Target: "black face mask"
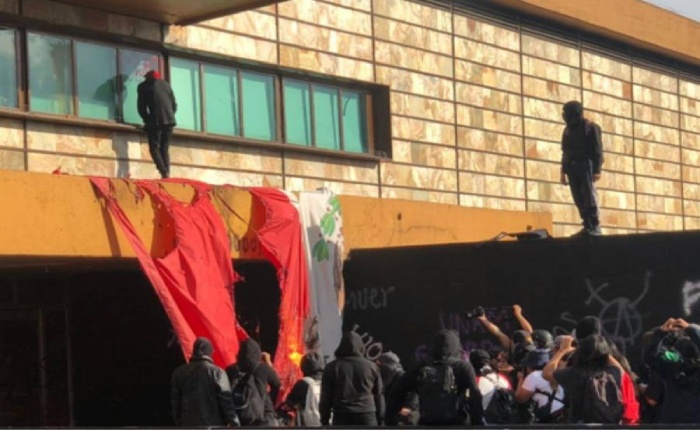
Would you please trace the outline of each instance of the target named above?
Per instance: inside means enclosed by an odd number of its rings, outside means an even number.
[[[569,102],[564,105],[562,113],[562,117],[565,122],[568,126],[572,126],[578,124],[582,120],[583,116],[583,106],[578,102]]]

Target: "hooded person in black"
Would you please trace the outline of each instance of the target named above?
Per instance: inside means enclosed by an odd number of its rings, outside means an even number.
[[[384,394],[386,406],[385,419],[386,426],[395,426],[399,424],[415,424],[415,418],[411,412],[417,409],[417,397],[415,393],[410,393],[405,399],[398,399],[396,393],[399,388],[399,383],[401,378],[405,373],[398,356],[392,352],[388,352],[380,355],[376,361],[380,371],[384,388]],[[408,410],[402,416],[401,412],[404,407]]]
[[[583,222],[583,229],[576,235],[601,235],[596,190],[594,184],[600,179],[602,166],[604,162],[601,127],[584,117],[583,105],[577,101],[571,101],[564,104],[562,115],[566,125],[562,138],[561,183],[570,186],[571,193]]]
[[[264,393],[263,397],[264,405],[264,417],[262,422],[250,423],[242,423],[245,425],[274,425],[276,422],[276,415],[274,407],[274,403],[277,398],[281,384],[278,376],[273,368],[263,361],[261,348],[257,342],[249,338],[241,344],[237,357],[237,366],[238,370],[242,376],[238,382],[238,386],[233,390],[236,391],[240,388],[240,384],[245,384],[248,377],[252,377],[259,393]]]
[[[433,366],[437,364],[445,364],[451,367],[455,378],[456,391],[460,397],[460,409],[454,417],[449,417],[441,422],[426,422],[423,415],[418,422],[422,425],[441,425],[460,426],[468,424],[481,426],[484,422],[483,413],[482,396],[477,384],[474,369],[470,363],[462,358],[462,350],[459,337],[455,332],[447,330],[440,330],[433,339],[432,358],[406,373],[401,380],[400,388],[396,391],[399,399],[403,398],[412,391],[419,393],[418,401],[422,410],[427,402],[420,396],[421,390],[421,376],[422,370],[429,366]],[[468,401],[465,395],[469,392]]]
[[[320,397],[320,387],[324,366],[323,358],[317,352],[311,352],[304,355],[300,365],[304,378],[296,382],[284,403],[296,411],[296,424],[300,427],[317,427],[321,426],[319,407]]]
[[[137,105],[138,111],[144,123],[144,128],[148,135],[149,149],[153,160],[159,172],[163,178],[168,178],[170,173],[169,146],[173,129],[176,124],[175,114],[177,110],[177,103],[172,89],[169,83],[162,79],[157,71],[151,70],[145,76],[145,81],[140,84],[137,89],[138,97]]]
[[[364,358],[365,348],[361,338],[357,333],[349,332],[344,335],[335,353],[336,359],[324,369],[322,380],[320,408],[321,421],[323,425],[329,425],[332,412],[333,418],[333,425],[350,425],[375,426],[382,423],[384,412],[383,385],[379,370],[375,364]]]
[[[178,426],[191,427],[231,426],[237,425],[238,421],[232,400],[230,384],[224,371],[214,364],[211,357],[214,351],[211,342],[205,338],[198,338],[194,343],[192,356],[190,362],[177,368],[173,373],[171,383],[171,405],[174,423]]]

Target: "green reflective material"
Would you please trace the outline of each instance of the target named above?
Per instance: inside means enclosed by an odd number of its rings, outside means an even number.
[[[244,136],[248,138],[270,141],[276,140],[275,90],[273,76],[249,72],[241,72],[242,81]]]
[[[340,137],[339,110],[339,102],[338,91],[336,88],[323,86],[313,86],[316,143],[316,147],[326,149],[337,150],[341,150]]]
[[[171,85],[176,99],[178,103],[178,109],[176,113],[176,119],[178,127],[180,128],[198,131],[202,131],[201,116],[201,101],[200,72],[199,63],[192,61],[175,58],[171,58],[170,65]]]
[[[343,103],[342,108],[343,124],[344,150],[349,152],[368,153],[366,122],[365,103],[365,98],[363,94],[351,91],[343,90],[342,95]]]
[[[286,139],[288,143],[298,144],[308,146],[312,146],[312,130],[311,117],[310,94],[309,83],[285,79],[284,82],[284,107],[285,117]]]
[[[237,70],[229,68],[207,65],[204,72],[205,100],[206,123],[207,131],[211,133],[232,136],[240,136],[239,98]]]
[[[7,107],[14,108],[18,107],[18,101],[17,96],[18,92],[17,73],[16,40],[16,33],[14,29],[6,29],[0,28],[0,107]]]
[[[78,113],[80,117],[105,120],[115,120],[118,103],[117,88],[117,78],[116,48],[95,44],[80,42],[75,42],[75,54],[77,79]]]
[[[121,109],[123,122],[134,124],[141,124],[142,120],[138,113],[138,107],[137,103],[138,95],[137,89],[139,84],[143,82],[145,74],[151,70],[155,70],[160,71],[160,56],[156,53],[119,48],[119,72],[122,84],[121,93],[122,108]]]
[[[30,109],[35,112],[66,115],[73,114],[72,61],[70,39],[29,33],[28,38],[28,57],[30,104]]]

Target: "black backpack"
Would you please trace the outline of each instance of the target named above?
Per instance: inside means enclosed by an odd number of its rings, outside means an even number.
[[[251,372],[240,378],[233,391],[233,402],[242,426],[246,426],[257,425],[263,422],[265,415],[265,400],[264,395],[260,391],[253,376],[253,374],[259,365],[258,364]]]
[[[615,378],[610,372],[600,371],[587,376],[585,382],[583,394],[582,410],[580,415],[584,423],[609,424],[619,424],[622,418],[624,407],[622,401],[622,395],[620,387]]]
[[[555,386],[552,392],[547,392],[537,389],[535,393],[543,395],[547,398],[547,403],[541,407],[535,405],[534,412],[535,422],[543,424],[559,423],[564,422],[564,414],[565,408],[560,409],[554,413],[551,412],[554,401],[558,401],[564,405],[564,399],[560,399],[556,397],[557,388]]]
[[[518,423],[520,414],[514,393],[511,389],[503,388],[498,385],[498,381],[492,379],[488,376],[484,375],[483,377],[493,383],[495,390],[487,407],[484,412],[484,416],[488,424],[499,424]]]
[[[459,393],[456,382],[454,371],[451,365],[446,363],[432,363],[420,369],[418,377],[418,387],[417,391],[419,398],[420,424],[433,424],[450,423],[455,421],[462,410],[465,393]]]

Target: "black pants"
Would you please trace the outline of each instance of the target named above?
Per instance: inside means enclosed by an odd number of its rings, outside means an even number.
[[[167,125],[169,126],[155,126],[147,128],[150,154],[156,166],[162,177],[168,177],[170,171],[169,148],[170,140],[174,126]]]
[[[599,213],[596,190],[594,185],[593,176],[593,166],[591,160],[572,161],[565,168],[565,172],[568,177],[571,193],[578,210],[583,223],[583,227],[587,229],[593,229],[599,227]]]
[[[374,411],[369,413],[334,413],[333,418],[333,426],[378,426],[377,415]]]

